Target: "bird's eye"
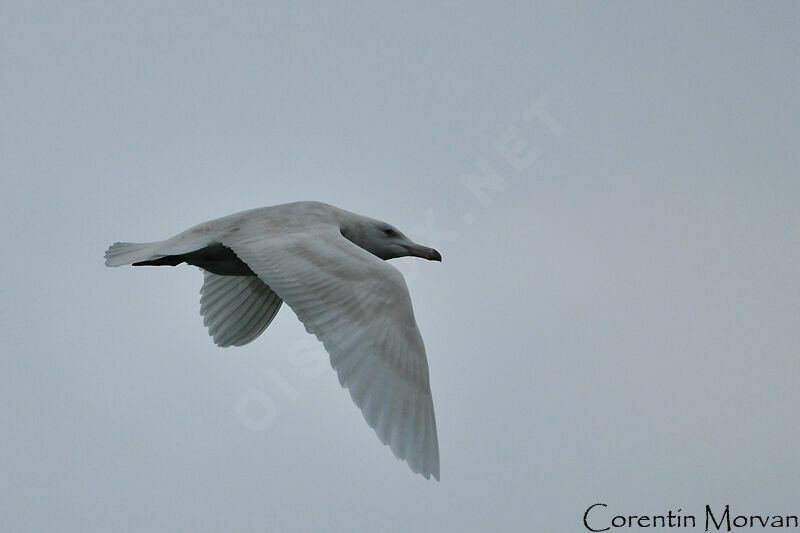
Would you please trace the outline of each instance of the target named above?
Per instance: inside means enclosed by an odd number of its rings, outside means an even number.
[[[388,236],[392,236],[395,234],[395,230],[392,228],[388,227],[383,229],[384,234]]]

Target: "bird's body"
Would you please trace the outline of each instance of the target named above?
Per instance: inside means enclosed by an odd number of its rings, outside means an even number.
[[[203,268],[205,279],[201,294],[201,314],[218,346],[247,345],[265,330],[285,300],[308,330],[322,340],[341,381],[381,440],[416,472],[439,479],[438,444],[425,349],[415,321],[408,291],[401,273],[382,259],[411,255],[441,261],[438,251],[416,244],[388,224],[319,202],[297,202],[245,211],[206,222],[163,241],[142,244],[116,243],[106,251],[106,266],[172,266],[185,263]]]

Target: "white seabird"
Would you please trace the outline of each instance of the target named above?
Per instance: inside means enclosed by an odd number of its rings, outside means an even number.
[[[274,318],[284,300],[307,328],[324,344],[342,386],[347,388],[369,425],[398,458],[406,461],[414,472],[439,479],[438,441],[424,344],[416,324],[407,287],[401,273],[383,260],[410,255],[440,262],[442,257],[437,250],[416,244],[391,225],[319,202],[297,202],[245,211],[200,224],[166,240],[149,243],[115,243],[105,252],[106,266],[150,266],[188,264],[200,267],[204,272],[200,312],[217,346],[243,346],[258,337]]]

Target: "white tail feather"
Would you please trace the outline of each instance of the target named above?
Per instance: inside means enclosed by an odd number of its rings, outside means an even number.
[[[154,249],[159,243],[137,243],[117,242],[110,246],[105,254],[105,265],[111,267],[126,265],[142,261],[150,260],[156,258],[153,253]]]

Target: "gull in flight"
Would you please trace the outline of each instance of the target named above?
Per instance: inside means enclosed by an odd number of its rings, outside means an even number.
[[[115,243],[105,252],[106,266],[174,266],[184,263],[202,268],[204,275],[199,310],[217,346],[242,346],[254,340],[266,329],[285,300],[307,329],[324,344],[341,385],[347,389],[369,425],[398,458],[406,461],[413,472],[439,480],[439,451],[427,360],[423,341],[415,321],[408,289],[400,272],[384,260],[408,255],[441,262],[440,252],[415,243],[390,224],[355,214],[324,203],[306,201],[248,210],[200,224],[168,239],[150,243]]]

